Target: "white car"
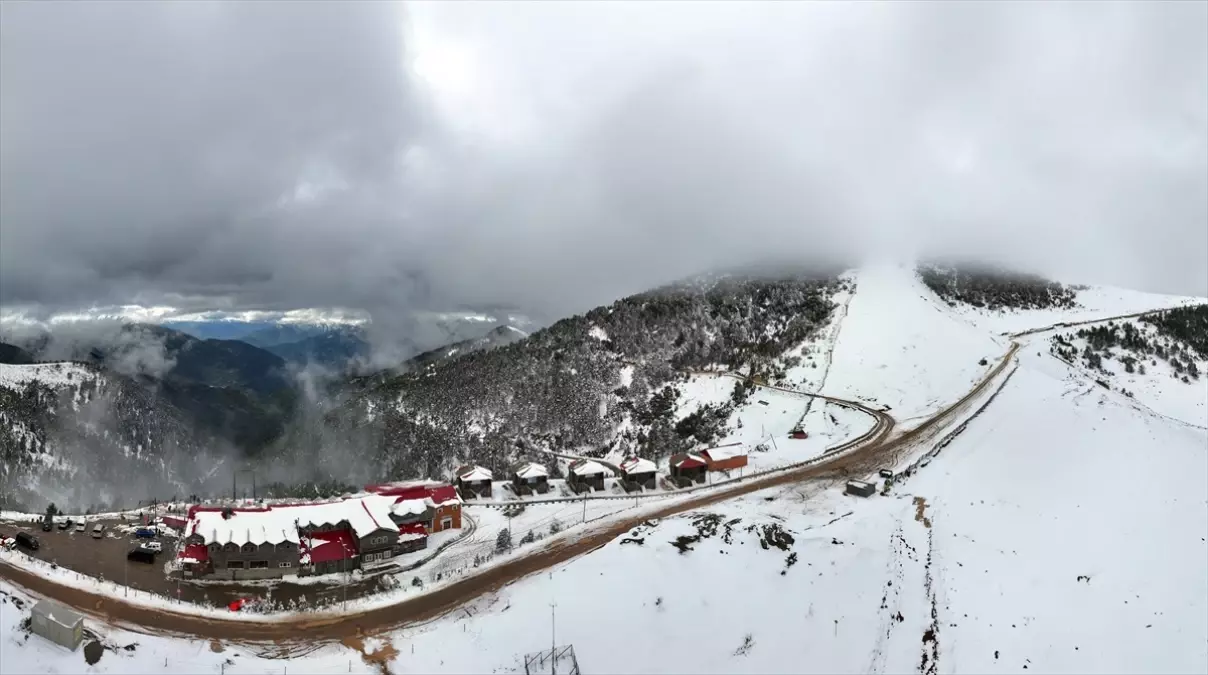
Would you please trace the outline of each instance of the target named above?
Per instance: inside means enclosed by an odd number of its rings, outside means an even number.
[[[15,538],[6,538],[0,539],[0,548],[7,550],[13,550],[16,546],[16,542]]]
[[[157,553],[162,552],[162,542],[154,541],[141,544],[141,548],[152,551]]]

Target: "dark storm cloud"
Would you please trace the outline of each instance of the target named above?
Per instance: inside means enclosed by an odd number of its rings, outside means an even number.
[[[398,154],[415,135],[418,119],[401,75],[403,60],[399,8],[388,3],[273,2],[269,3],[12,2],[3,5],[0,116],[2,173],[0,295],[5,302],[74,303],[129,299],[135,293],[162,292],[209,295],[234,290],[244,302],[293,304],[289,289],[299,267],[335,296],[344,255],[357,249],[343,243],[367,222],[387,220],[394,198],[373,201],[394,186]]]
[[[1201,3],[598,3],[427,3],[410,6],[404,32],[395,5],[381,3],[102,3],[3,4],[0,302],[170,304],[170,296],[224,308],[365,307],[381,318],[407,307],[505,304],[555,313],[576,310],[702,269],[766,258],[830,257],[860,252],[972,254],[1083,279],[1170,292],[1208,294],[1208,5]]]

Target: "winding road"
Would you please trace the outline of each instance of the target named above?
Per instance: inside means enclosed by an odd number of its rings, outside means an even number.
[[[960,400],[903,435],[890,439],[895,424],[889,415],[854,402],[823,396],[827,400],[871,413],[879,420],[870,432],[812,460],[727,484],[715,485],[699,494],[658,508],[654,505],[638,514],[549,543],[420,596],[388,606],[344,614],[296,614],[269,621],[249,621],[236,614],[222,618],[178,611],[171,607],[155,608],[131,604],[104,594],[66,586],[0,560],[0,577],[39,595],[48,597],[102,620],[146,632],[184,635],[196,638],[243,642],[298,642],[339,641],[436,618],[480,596],[600,547],[647,520],[672,516],[765,489],[812,479],[862,475],[876,471],[889,456],[930,432],[934,432],[982,395],[1012,360],[1020,345],[1016,342],[986,376]]]
[[[892,463],[915,445],[939,434],[950,421],[965,412],[997,382],[1022,346],[1019,338],[1056,329],[1135,317],[1149,312],[1136,313],[1076,322],[1067,322],[1010,334],[1010,348],[987,374],[959,400],[901,435],[893,436],[895,421],[887,414],[857,402],[767,385],[760,386],[793,394],[816,397],[873,415],[878,421],[869,432],[810,460],[727,483],[715,484],[691,496],[676,492],[673,503],[657,508],[654,504],[637,514],[557,540],[425,594],[392,605],[344,614],[295,614],[268,621],[249,621],[235,614],[228,617],[204,616],[168,608],[153,608],[133,604],[100,593],[69,587],[0,560],[0,577],[39,595],[51,598],[101,620],[150,633],[178,634],[196,638],[241,642],[308,643],[343,640],[393,629],[403,625],[434,619],[482,595],[497,590],[526,577],[599,548],[647,520],[677,515],[761,490],[813,479],[838,479],[869,474]],[[726,373],[711,374],[742,377]]]

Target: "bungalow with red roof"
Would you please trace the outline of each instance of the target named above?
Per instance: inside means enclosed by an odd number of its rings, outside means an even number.
[[[669,460],[669,473],[671,480],[681,487],[685,487],[695,483],[705,483],[708,466],[708,462],[702,455],[692,452],[673,454]]]

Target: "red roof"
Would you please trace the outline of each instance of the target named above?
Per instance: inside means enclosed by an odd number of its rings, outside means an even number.
[[[685,469],[708,466],[706,462],[701,456],[694,453],[682,453],[671,457],[670,462],[672,466],[682,469]]]
[[[162,519],[163,524],[178,529],[183,529],[187,523],[186,519],[174,516],[164,515]]]
[[[195,560],[199,562],[204,562],[208,560],[208,550],[205,544],[189,544],[178,554],[178,558],[187,558]]]
[[[422,523],[412,523],[408,524],[404,524],[399,527],[399,534],[414,534],[427,535],[427,531],[425,527]]]
[[[315,564],[354,558],[357,554],[357,544],[349,531],[343,529],[326,532],[317,532],[308,537],[302,537],[300,541],[300,549],[304,555],[309,554],[311,564]]]

